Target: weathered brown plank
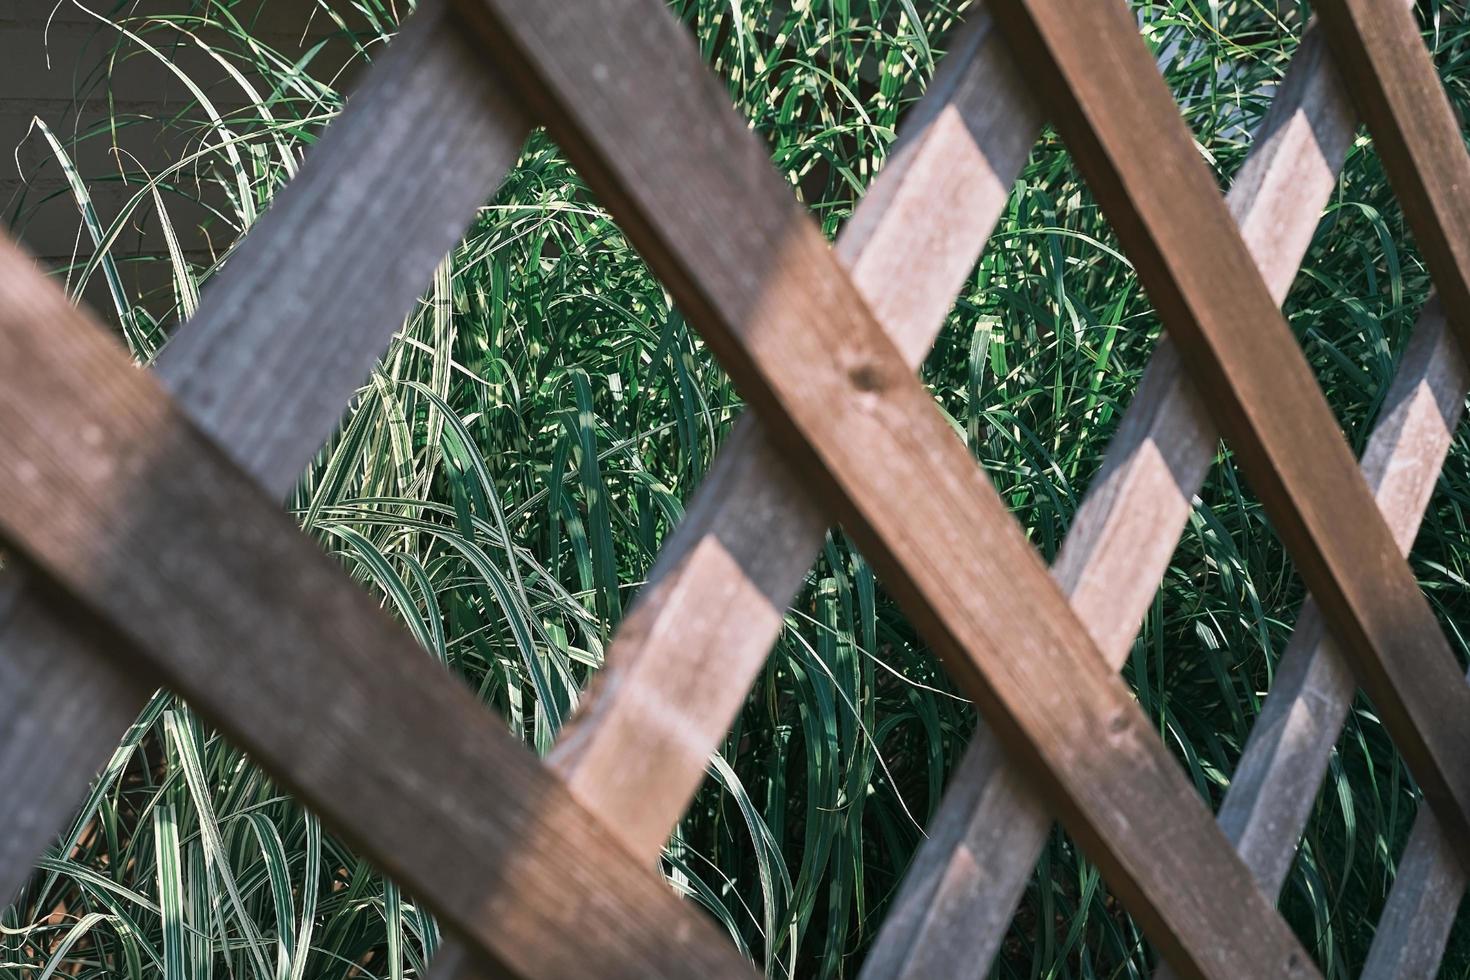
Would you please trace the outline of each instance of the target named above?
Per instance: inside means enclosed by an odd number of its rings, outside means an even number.
[[[1160,344],[1051,570],[1113,671],[1122,668],[1143,615],[1154,598],[1220,438],[1167,337]],[[865,977],[985,976],[1044,843],[1051,822],[1022,775],[1010,769],[994,740],[981,730],[957,770],[863,968]],[[1304,38],[1226,201],[1255,263],[1278,304],[1289,289],[1354,136],[1356,120],[1326,55],[1324,40],[1314,28]]]
[[[1467,886],[1467,872],[1429,808],[1419,810],[1406,848],[1401,856],[1387,904],[1379,921],[1362,975],[1363,980],[1398,980],[1438,975],[1439,968]]]
[[[764,148],[729,105],[722,87],[707,74],[692,43],[658,0],[574,0],[549,6],[529,0],[463,0],[460,10],[476,15],[493,53],[634,240],[742,387],[783,452],[823,491],[901,601],[1019,760],[1029,765],[1066,824],[1164,951],[1199,976],[1313,975],[1311,961],[1265,900],[1119,680],[1108,671],[1037,556],[899,354],[868,313],[826,245],[769,165]],[[649,90],[663,94],[657,114],[646,109]]]
[[[1357,688],[1351,667],[1327,632],[1316,604],[1310,598],[1303,608],[1219,813],[1219,822],[1268,894],[1277,895],[1284,883]],[[1411,548],[1470,390],[1470,374],[1437,300],[1432,298],[1421,315],[1363,457],[1362,470],[1403,555]],[[1388,910],[1376,936],[1370,963],[1378,959],[1385,977],[1392,962],[1414,967],[1394,976],[1430,976],[1445,944],[1430,941],[1438,931],[1447,937],[1460,893],[1444,894],[1455,879],[1464,881],[1458,860],[1452,860],[1453,870],[1428,868],[1431,859],[1449,848],[1426,810],[1421,813],[1393,891]],[[1387,951],[1403,941],[1407,948]]]
[[[1454,721],[1470,712],[1470,693],[1431,611],[1381,515],[1301,352],[1259,275],[1125,6],[1088,0],[993,0],[991,9],[1021,56],[1035,59],[1037,82],[1046,94],[1069,146],[1123,242],[1181,355],[1343,649],[1436,813],[1453,827],[1470,855],[1470,771],[1460,761],[1470,756],[1470,730]]]
[[[1463,345],[1470,341],[1470,199],[1470,165],[1459,120],[1444,91],[1412,12],[1363,0],[1320,0],[1315,4],[1347,77],[1349,88],[1372,133],[1373,141],[1443,300],[1449,324]],[[1447,847],[1461,848],[1465,835],[1437,810],[1419,813],[1366,965],[1365,977],[1428,975],[1438,963],[1468,879],[1462,852],[1460,867],[1446,867]]]
[[[157,371],[188,413],[276,497],[283,497],[341,415],[344,407],[471,216],[515,159],[528,127],[503,105],[456,25],[445,25],[442,2],[425,2],[365,78],[301,169],[204,294],[200,313],[163,352]],[[156,681],[117,662],[76,632],[70,616],[55,616],[29,593],[19,569],[0,571],[0,620],[0,786],[0,894],[8,898],[25,878],[37,854],[50,842]]]
[[[593,961],[603,977],[752,976],[750,969],[706,917],[674,895],[659,875],[631,857],[465,687],[435,663],[241,471],[185,418],[150,374],[133,369],[125,352],[7,241],[0,241],[0,416],[0,534],[46,574],[51,598],[123,664],[145,664],[450,926],[508,974],[580,978]]]
[[[1353,98],[1374,139],[1374,145],[1435,282],[1453,329],[1465,340],[1470,339],[1470,164],[1457,118],[1422,39],[1413,11],[1394,0],[1317,0],[1314,4]]]
[[[754,416],[746,416],[727,439],[608,648],[603,668],[548,759],[576,797],[639,857],[654,861],[705,775],[709,754],[717,749],[782,627],[786,610],[819,549],[829,517],[772,445]],[[1019,83],[987,13],[981,10],[959,29],[922,101],[905,117],[899,142],[839,238],[835,251],[906,361],[917,370],[1008,198],[1012,185],[1041,127],[1039,111]],[[435,959],[435,980],[472,980],[478,968],[458,950]]]
[[[1350,670],[1330,636],[1325,636],[1320,613],[1309,599],[1278,668],[1273,685],[1221,810],[1220,821],[1267,889],[1274,894],[1283,884],[1331,751],[1356,691]],[[1432,299],[1422,313],[1362,459],[1362,470],[1402,554],[1409,554],[1462,412],[1470,374],[1437,300]]]
[[[722,740],[782,627],[786,610],[821,545],[829,519],[802,479],[789,468],[752,415],[728,438],[607,651],[605,667],[550,756],[574,793],[639,855],[655,858],[704,777],[709,756]],[[917,370],[1007,200],[1013,183],[1041,127],[1039,111],[1017,79],[987,13],[977,10],[947,55],[924,100],[904,123],[902,139],[839,239],[836,253],[910,367]]]

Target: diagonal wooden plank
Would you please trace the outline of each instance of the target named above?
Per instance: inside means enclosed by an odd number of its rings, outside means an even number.
[[[1361,977],[1365,980],[1395,980],[1439,975],[1440,966],[1467,887],[1467,874],[1453,847],[1428,808],[1421,808],[1399,862],[1388,900],[1379,921]]]
[[[727,439],[607,650],[605,664],[548,758],[575,796],[639,857],[654,861],[705,775],[709,754],[717,749],[783,625],[785,612],[820,547],[829,520],[819,502],[786,465],[754,416],[747,415]],[[981,9],[957,31],[925,96],[904,119],[899,141],[838,239],[836,253],[909,365],[917,370],[1000,213],[1041,126],[1039,111],[1019,82],[989,15]],[[462,950],[445,951],[433,963],[435,980],[472,980],[479,968]]]
[[[1269,895],[1279,893],[1295,857],[1297,846],[1316,801],[1323,776],[1358,688],[1352,668],[1325,627],[1320,610],[1310,598],[1305,603],[1219,813],[1219,822]],[[1470,373],[1437,299],[1431,298],[1420,316],[1362,460],[1362,470],[1401,551],[1409,554],[1470,390]],[[1398,935],[1412,934],[1411,943],[1394,954],[1394,961],[1415,965],[1398,976],[1431,976],[1444,947],[1443,938],[1436,947],[1430,939],[1438,930],[1447,936],[1457,903],[1450,900],[1447,908],[1420,907],[1421,920],[1403,923]],[[1420,816],[1400,877],[1407,871],[1405,897],[1413,890],[1422,892],[1414,904],[1428,907],[1430,896],[1440,896],[1443,885],[1413,889],[1427,856],[1450,849],[1438,834],[1421,831],[1421,823],[1434,827],[1427,808]],[[1382,950],[1385,934],[1382,922],[1372,948]],[[1438,868],[1433,879],[1451,880],[1457,875]]]
[[[177,409],[151,374],[133,369],[123,348],[85,315],[12,244],[0,239],[0,416],[0,533],[45,574],[51,600],[124,664],[143,664],[247,749],[266,769],[507,974],[578,978],[593,961],[603,977],[753,976],[752,971],[707,917],[675,896],[660,876],[633,859],[469,690],[425,656],[410,637]]]
[[[770,166],[764,150],[704,68],[690,40],[658,0],[574,0],[549,6],[528,0],[463,0],[459,8],[478,21],[494,54],[652,264],[746,393],[779,446],[829,499],[899,598],[1016,757],[1029,766],[1054,807],[1166,954],[1198,976],[1314,975],[1311,961],[1265,900],[1119,680],[1109,672],[1029,543],[899,354],[874,322],[825,243]],[[662,93],[658,113],[647,111],[646,92]]]
[[[1470,756],[1470,731],[1453,720],[1470,713],[1470,690],[1458,674],[1453,654],[1380,512],[1287,325],[1256,270],[1125,5],[1091,0],[992,0],[991,9],[1021,56],[1032,60],[1070,148],[1119,234],[1180,353],[1344,651],[1437,814],[1454,828],[1470,856],[1470,771],[1460,761]]]
[[[1055,561],[1052,572],[1113,670],[1121,669],[1191,511],[1191,503],[1213,459],[1219,435],[1167,337],[1161,342]],[[863,968],[865,977],[984,976],[1002,940],[1049,831],[1050,817],[1035,800],[1024,777],[1010,769],[994,740],[979,731],[951,783]],[[1353,139],[1357,121],[1326,54],[1325,40],[1314,26],[1302,41],[1226,201],[1251,255],[1278,305],[1289,289]],[[1400,378],[1424,380],[1436,367],[1410,355],[1401,367]],[[1241,854],[1262,881],[1251,851]],[[1320,764],[1307,776],[1315,787],[1322,768]],[[1225,830],[1238,844],[1240,837],[1222,820]]]
[[[473,213],[514,161],[529,127],[502,103],[458,27],[445,21],[444,2],[429,0],[369,70],[341,118],[331,125],[302,168],[205,292],[200,313],[163,352],[157,370],[185,410],[275,497],[283,497],[342,415],[342,410]],[[20,569],[0,571],[0,786],[0,895],[8,898],[25,878],[37,854],[49,844],[157,680],[120,664],[33,596]]]
[[[1470,171],[1460,118],[1447,98],[1412,12],[1360,0],[1319,0],[1315,5],[1346,73],[1349,88],[1370,129],[1375,146],[1444,302],[1450,326],[1463,344],[1470,342],[1470,244],[1466,222],[1470,217]],[[1451,861],[1465,836],[1435,809],[1425,807],[1418,815],[1365,966],[1365,978],[1430,975],[1438,965],[1470,876],[1464,860]]]
[[[549,758],[584,805],[603,815],[635,853],[654,860],[704,777],[709,755],[718,747],[783,626],[786,610],[818,552],[829,521],[820,502],[782,459],[754,416],[746,416],[730,435],[609,647],[605,666]],[[905,120],[900,142],[838,240],[836,253],[909,366],[916,371],[991,231],[1042,125],[1039,111],[1019,82],[990,17],[982,10],[961,30],[924,99]]]
[[[1375,147],[1441,296],[1451,327],[1465,339],[1470,332],[1470,160],[1459,121],[1423,41],[1412,9],[1391,0],[1315,0],[1313,5],[1325,29],[1350,92],[1373,137]]]

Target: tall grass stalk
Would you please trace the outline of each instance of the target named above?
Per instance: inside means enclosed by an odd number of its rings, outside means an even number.
[[[454,669],[534,750],[545,753],[601,662],[610,636],[740,408],[738,395],[642,261],[550,141],[536,133],[507,182],[444,264],[289,503],[305,528],[407,625],[424,648],[425,669]],[[847,536],[834,530],[789,616],[781,639],[664,855],[670,885],[709,910],[743,952],[772,976],[854,976],[975,720]],[[155,696],[19,900],[0,918],[0,976],[287,979],[421,977],[441,938],[432,918],[343,845],[174,697]],[[1043,554],[1054,555],[1159,334],[1153,311],[1058,139],[1042,139],[923,372],[939,403]],[[250,227],[342,104],[341,81],[319,70],[321,46],[292,54],[269,47],[235,1],[178,0],[171,15],[139,17],[123,2],[98,22],[108,69],[202,44],[219,70],[212,79],[178,77],[184,110],[166,119],[115,116],[107,126],[66,138],[63,118],[40,127],[84,214],[92,250],[64,273],[75,293],[104,276],[120,331],[143,360],[190,314],[229,252],[201,259],[179,243],[197,237],[169,221],[180,196],[198,197],[213,212],[209,240],[229,243]],[[964,4],[956,0],[671,0],[815,220],[832,236],[880,165],[904,110],[922,91]],[[1220,455],[1124,673],[1201,795],[1219,804],[1304,594],[1290,563],[1227,453]],[[1429,282],[1367,139],[1355,147],[1286,310],[1350,441],[1361,447]],[[1414,788],[1367,702],[1358,705],[1339,744],[1281,902],[1329,978],[1356,974],[1418,801]],[[1208,160],[1227,185],[1301,35],[1308,6],[1289,0],[1159,0],[1135,3],[1141,26]],[[1142,936],[1068,838],[1054,832],[993,972],[996,977],[1145,977],[1152,957]],[[1414,553],[1414,566],[1457,648],[1463,649],[1470,453],[1457,442]],[[75,147],[137,126],[185,133],[191,149],[162,171],[76,172]],[[354,63],[372,59],[408,8],[401,0],[314,1]],[[1470,28],[1459,3],[1422,0],[1425,33],[1462,112],[1470,95]],[[150,232],[171,286],[158,295],[123,296],[116,272],[123,228]],[[132,194],[118,214],[96,214],[87,189],[120,181]],[[1458,930],[1446,975],[1470,973],[1470,945]]]

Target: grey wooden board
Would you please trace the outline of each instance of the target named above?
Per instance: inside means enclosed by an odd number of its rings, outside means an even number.
[[[496,101],[458,29],[442,22],[442,4],[430,2],[374,66],[344,113],[203,296],[199,315],[161,355],[157,373],[189,414],[277,499],[284,496],[333,427],[437,265],[518,154],[525,128]],[[40,606],[18,570],[5,570],[0,579],[0,744],[0,827],[0,892],[9,897],[25,878],[37,854],[53,839],[157,679],[119,666],[109,650],[77,632],[71,618]]]
[[[480,21],[488,48],[635,242],[728,369],[785,455],[827,501],[1012,752],[1029,764],[1053,807],[1163,950],[1201,975],[1314,974],[1309,958],[1263,897],[1129,695],[1102,661],[1029,544],[899,354],[874,322],[826,244],[770,166],[764,147],[733,110],[681,27],[656,0],[631,12],[626,0],[590,0],[546,6],[526,0],[462,0],[458,9]],[[1252,935],[1252,943],[1223,942],[1216,913],[1223,903],[1239,917],[1226,935]],[[658,113],[646,110],[649,91],[661,93]]]
[[[601,975],[619,977],[754,976],[749,966],[706,915],[676,897],[658,871],[636,861],[462,683],[436,662],[180,411],[150,374],[137,370],[103,326],[86,316],[9,241],[0,244],[0,415],[0,535],[45,574],[50,599],[124,665],[145,665],[349,841],[501,970],[526,977],[581,977],[594,959]]]

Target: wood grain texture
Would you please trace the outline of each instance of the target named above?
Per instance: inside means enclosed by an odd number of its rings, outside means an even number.
[[[1334,745],[1357,689],[1350,667],[1326,630],[1315,602],[1307,600],[1222,806],[1219,819],[1267,890],[1274,895],[1284,883]],[[1402,553],[1408,555],[1462,413],[1470,374],[1437,300],[1431,300],[1421,315],[1362,459],[1362,470]]]
[[[340,119],[332,123],[300,171],[205,291],[200,313],[161,354],[157,372],[185,410],[274,497],[283,497],[340,418],[344,408],[440,261],[516,157],[528,126],[503,104],[455,25],[446,23],[443,2],[426,2],[366,75]],[[70,616],[56,614],[37,600],[18,569],[0,571],[0,784],[0,893],[8,898],[26,877],[37,854],[51,842],[157,681],[144,671],[121,668],[111,653],[78,634]]]
[[[1294,861],[1299,840],[1317,800],[1321,782],[1358,688],[1352,667],[1327,631],[1316,603],[1309,598],[1303,607],[1219,813],[1219,822],[1268,894],[1278,894]],[[1361,469],[1403,554],[1409,553],[1470,391],[1470,372],[1436,298],[1431,298],[1417,323],[1363,457]],[[1451,870],[1429,867],[1432,858],[1450,847],[1426,811],[1421,813],[1369,958],[1415,966],[1398,976],[1428,976],[1444,948],[1431,942],[1436,933],[1447,937],[1465,882],[1457,859]],[[1458,878],[1460,891],[1448,892]]]
[[[579,978],[594,961],[602,977],[753,976],[749,967],[707,917],[675,896],[659,875],[631,857],[465,687],[434,661],[180,412],[150,373],[135,370],[121,347],[83,314],[9,242],[0,240],[0,415],[0,534],[45,575],[52,599],[121,662],[144,664],[322,816],[325,821],[508,974]]]
[[[1191,511],[1191,503],[1214,457],[1219,435],[1168,338],[1161,341],[1051,570],[1112,671],[1121,669]],[[955,774],[863,968],[868,978],[985,977],[1046,839],[1051,821],[1022,774],[1011,769],[993,738],[980,729]],[[1303,40],[1226,201],[1253,259],[1278,304],[1289,289],[1349,149],[1357,122],[1328,58],[1323,37],[1314,28]]]
[[[1400,857],[1390,895],[1379,921],[1361,977],[1365,980],[1394,980],[1437,976],[1467,885],[1467,875],[1454,848],[1427,807],[1418,813],[1404,852]]]
[[[1463,341],[1470,340],[1470,198],[1470,166],[1460,122],[1448,98],[1421,35],[1413,10],[1394,0],[1315,0],[1314,5],[1354,100],[1373,137],[1373,142],[1437,287],[1451,324]]]
[[[753,415],[746,415],[727,439],[608,648],[604,665],[548,759],[574,795],[639,857],[653,862],[705,776],[709,754],[717,750],[781,630],[786,611],[820,548],[830,518],[804,482],[788,466]],[[904,118],[900,140],[839,237],[835,251],[907,362],[917,370],[1003,208],[1041,126],[1039,111],[1021,85],[988,15],[981,9],[959,29],[922,101]],[[479,974],[475,961],[456,950],[435,960],[434,980],[471,980]]]
[[[1258,889],[1118,678],[1109,671],[1036,554],[891,341],[882,333],[826,244],[769,164],[764,148],[705,69],[689,37],[658,0],[573,0],[548,6],[529,0],[461,0],[460,9],[477,20],[491,52],[642,251],[744,391],[781,451],[817,486],[992,726],[1163,951],[1197,976],[1304,976],[1316,973],[1308,957]],[[661,92],[660,112],[647,112],[648,91]]]
[[[1371,132],[1378,153],[1444,303],[1448,323],[1465,350],[1470,337],[1470,158],[1466,152],[1461,121],[1446,95],[1412,12],[1384,3],[1359,0],[1319,0],[1314,4],[1345,72],[1350,91]],[[1365,967],[1365,978],[1428,976],[1437,967],[1470,875],[1464,856],[1464,832],[1437,807],[1420,809]]]
[[[1069,146],[1112,223],[1193,377],[1328,623],[1426,796],[1470,856],[1470,730],[1454,720],[1470,715],[1470,689],[1460,678],[1452,652],[1358,469],[1305,359],[1254,265],[1125,5],[1091,0],[993,0],[992,11],[1021,56],[1030,58]]]
[[[606,661],[579,713],[564,732],[550,758],[582,803],[601,815],[637,854],[654,860],[704,777],[709,755],[717,749],[781,630],[788,607],[820,548],[830,518],[804,481],[788,467],[753,416],[746,416],[725,443],[609,648]],[[1009,197],[1010,189],[1041,128],[1040,114],[1018,81],[989,16],[980,10],[956,39],[926,97],[904,123],[902,139],[837,242],[837,254],[911,369],[918,368]]]

